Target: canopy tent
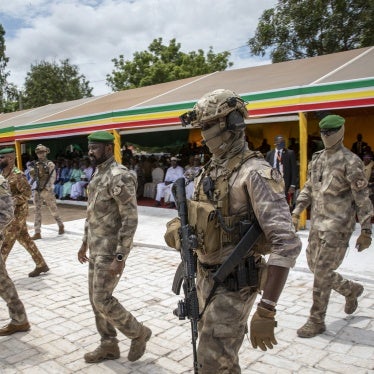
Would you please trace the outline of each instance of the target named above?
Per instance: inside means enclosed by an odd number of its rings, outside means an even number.
[[[241,95],[248,103],[247,107],[252,119],[267,116],[282,116],[286,114],[322,110],[335,110],[345,108],[374,107],[374,46],[334,54],[268,65],[219,72],[162,84],[114,93],[102,96],[49,105],[38,108],[0,115],[0,144],[18,141],[23,142],[34,139],[61,137],[84,134],[100,129],[116,129],[124,133],[180,128],[179,115],[192,108],[197,99],[210,90],[223,87],[231,89]]]

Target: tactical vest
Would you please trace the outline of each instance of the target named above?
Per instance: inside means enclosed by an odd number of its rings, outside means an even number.
[[[244,233],[242,229],[243,222],[247,222],[248,226],[252,220],[253,214],[252,206],[248,198],[247,211],[240,215],[230,215],[230,208],[229,180],[233,173],[238,171],[245,162],[251,158],[258,157],[264,157],[258,152],[248,150],[243,153],[241,153],[229,160],[223,172],[217,179],[213,180],[214,184],[212,191],[208,194],[204,192],[204,182],[209,175],[212,169],[211,163],[208,163],[203,172],[197,177],[195,191],[191,200],[187,200],[189,223],[194,230],[197,237],[198,243],[197,250],[204,254],[208,254],[220,250],[225,246],[229,244],[236,245]]]
[[[35,176],[36,178],[38,191],[44,189],[48,182],[50,178],[51,173],[49,169],[48,164],[50,161],[43,161],[45,162],[38,161],[35,166],[36,172]]]

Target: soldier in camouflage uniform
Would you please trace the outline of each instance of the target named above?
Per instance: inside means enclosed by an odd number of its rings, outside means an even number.
[[[137,211],[136,190],[137,186],[136,175],[114,160],[113,154],[114,146],[114,136],[106,131],[98,131],[88,136],[88,154],[92,162],[97,166],[87,189],[88,197],[87,215],[82,246],[78,252],[78,260],[82,263],[89,261],[89,297],[95,316],[97,329],[101,337],[101,343],[97,349],[84,355],[85,362],[94,363],[108,359],[116,359],[120,357],[116,328],[132,340],[128,357],[129,361],[136,361],[144,354],[147,342],[151,336],[151,330],[142,324],[112,296],[114,290],[117,285],[125,267],[125,262],[131,250],[138,220]],[[89,259],[86,254],[89,248]]]
[[[1,254],[5,262],[16,240],[28,251],[35,263],[36,267],[33,271],[29,273],[29,277],[35,277],[44,272],[50,271],[44,259],[33,240],[31,239],[27,229],[26,221],[28,213],[28,201],[31,196],[31,188],[24,174],[15,165],[15,151],[13,147],[0,150],[0,166],[2,169],[2,175],[7,179],[14,202],[14,218],[11,224],[7,226],[3,234],[4,240],[1,249]]]
[[[198,324],[199,338],[197,357],[200,373],[228,373],[233,374],[241,372],[238,353],[246,333],[249,315],[261,287],[259,283],[252,285],[248,283],[239,285],[238,278],[248,280],[249,274],[258,270],[249,267],[249,253],[227,278],[224,283],[219,285],[208,303],[206,303],[214,284],[213,274],[233,251],[241,236],[239,231],[240,223],[251,221],[256,217],[264,233],[254,247],[254,255],[256,266],[265,266],[262,254],[270,253],[261,301],[258,304],[250,325],[251,342],[254,348],[271,349],[277,342],[274,335],[276,304],[287,279],[289,268],[293,267],[301,248],[301,243],[292,224],[291,215],[284,196],[284,182],[282,176],[265,161],[261,153],[249,150],[245,138],[245,118],[249,117],[245,104],[242,99],[230,90],[219,89],[205,95],[197,102],[192,111],[182,115],[182,122],[201,129],[203,138],[213,156],[195,180],[195,190],[192,198],[188,203],[188,213],[190,224],[198,237],[197,258],[197,289],[200,313],[205,310]],[[212,186],[208,190],[203,186]]]
[[[14,284],[8,275],[4,261],[0,255],[0,295],[7,304],[11,320],[10,323],[1,328],[0,329],[0,336],[10,335],[17,332],[28,331],[30,327],[23,304],[19,298],[17,291]],[[0,174],[0,243],[1,245],[3,231],[13,218],[13,204],[8,185],[4,177]]]
[[[53,162],[47,159],[47,155],[50,149],[40,143],[35,149],[35,152],[38,158],[37,162],[32,164],[30,171],[30,175],[36,183],[36,188],[34,192],[35,218],[34,227],[35,232],[32,238],[34,240],[41,239],[41,231],[42,215],[41,210],[43,201],[45,202],[51,214],[55,219],[59,228],[58,234],[60,235],[64,234],[64,225],[58,213],[54,191],[54,184],[56,176],[55,166]]]
[[[356,247],[359,252],[371,246],[371,218],[373,214],[373,208],[369,198],[368,183],[363,170],[363,164],[359,157],[343,146],[344,128],[345,119],[337,115],[327,115],[319,124],[322,140],[326,148],[314,154],[308,168],[308,178],[296,201],[296,206],[292,214],[294,225],[298,226],[299,216],[304,209],[311,206],[311,225],[308,246],[306,250],[308,265],[310,269],[314,274],[313,295],[313,302],[308,320],[297,332],[299,337],[310,338],[327,330],[324,322],[331,291],[334,290],[345,297],[345,313],[352,314],[358,306],[357,298],[363,293],[363,285],[350,281],[342,277],[336,270],[341,265],[346,253],[351,235],[355,228],[356,216],[361,226],[361,233],[357,240]]]

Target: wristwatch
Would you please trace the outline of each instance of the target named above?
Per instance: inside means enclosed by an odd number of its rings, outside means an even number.
[[[120,253],[116,254],[116,260],[119,261],[123,261],[124,259],[124,255]]]

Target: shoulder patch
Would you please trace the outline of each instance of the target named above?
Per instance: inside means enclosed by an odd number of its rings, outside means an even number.
[[[264,178],[267,179],[272,180],[278,183],[282,181],[283,179],[282,175],[281,174],[277,169],[273,168],[265,168],[267,169],[262,169],[258,170],[259,175]]]

